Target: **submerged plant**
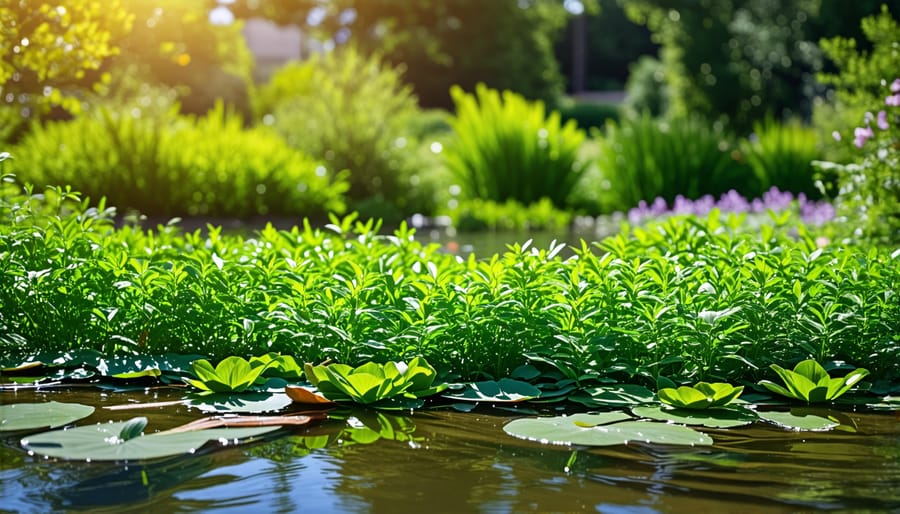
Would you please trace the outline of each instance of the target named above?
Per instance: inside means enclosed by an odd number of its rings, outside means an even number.
[[[743,390],[743,386],[733,386],[727,383],[712,383],[700,382],[693,386],[683,386],[676,388],[661,388],[658,392],[658,397],[662,403],[678,408],[696,410],[723,407],[739,397]]]
[[[446,389],[447,384],[443,383],[435,385],[436,372],[424,359],[416,357],[407,364],[403,362],[389,362],[382,364],[370,362],[355,368],[344,364],[336,364],[315,366],[307,363],[304,368],[307,379],[328,399],[337,402],[348,401],[381,408],[416,408],[424,404],[422,398],[436,394]]]
[[[768,380],[763,380],[758,383],[771,391],[787,397],[811,403],[823,402],[834,400],[848,391],[863,378],[868,375],[869,371],[863,368],[857,368],[844,377],[832,378],[822,366],[814,360],[810,359],[799,363],[794,367],[793,371],[784,369],[776,364],[770,366],[781,378],[785,384],[785,388]]]

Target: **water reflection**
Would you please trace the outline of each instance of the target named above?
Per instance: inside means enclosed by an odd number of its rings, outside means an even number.
[[[598,448],[573,448],[546,446],[509,437],[501,429],[511,418],[496,411],[467,414],[437,411],[396,414],[363,409],[336,411],[330,420],[249,446],[231,447],[209,453],[135,465],[52,461],[25,455],[12,440],[0,448],[0,510],[28,513],[88,510],[92,512],[369,512],[373,513],[442,512],[598,512],[636,514],[671,512],[794,512],[800,510],[900,510],[900,428],[892,416],[841,412],[819,413],[837,417],[856,432],[798,433],[767,426],[709,432],[717,443],[711,447],[695,448],[635,445]]]

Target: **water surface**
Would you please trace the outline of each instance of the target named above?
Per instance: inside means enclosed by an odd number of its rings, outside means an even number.
[[[339,418],[273,435],[260,442],[145,463],[64,462],[29,455],[18,447],[17,438],[6,438],[0,449],[0,512],[219,512],[451,513],[596,512],[615,514],[644,514],[668,512],[717,512],[766,513],[815,511],[900,512],[900,424],[894,414],[842,412],[842,429],[823,433],[795,432],[758,424],[744,429],[704,430],[716,441],[712,447],[653,447],[641,444],[600,448],[548,446],[510,437],[501,430],[505,422],[526,415],[487,407],[471,414],[446,409],[418,411],[401,415],[361,410],[338,412]],[[202,417],[202,413],[182,406],[111,412],[102,406],[173,399],[179,394],[165,391],[126,394],[79,390],[0,392],[0,402],[64,401],[97,405],[96,413],[78,425],[143,415],[150,419],[147,431],[163,430]]]

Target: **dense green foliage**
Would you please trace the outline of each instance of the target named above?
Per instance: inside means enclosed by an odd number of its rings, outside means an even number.
[[[350,185],[349,195],[359,209],[362,201],[378,202],[381,216],[395,218],[420,210],[431,210],[429,194],[420,174],[422,163],[415,150],[418,143],[410,133],[409,121],[418,113],[415,99],[401,79],[400,70],[386,65],[377,57],[367,57],[352,48],[345,48],[325,55],[314,57],[302,64],[289,64],[276,73],[268,84],[259,91],[256,109],[263,123],[270,125],[292,146],[326,163],[330,169],[349,171]]]
[[[512,200],[501,203],[489,200],[474,199],[457,201],[456,207],[448,210],[448,214],[454,221],[454,226],[461,231],[478,231],[483,230],[498,231],[514,231],[567,230],[573,218],[572,212],[555,208],[548,198],[544,198],[539,201],[526,206]]]
[[[819,0],[738,0],[723,2],[712,0],[632,0],[623,4],[632,19],[647,26],[659,44],[664,77],[671,99],[668,113],[678,116],[693,113],[712,119],[727,118],[737,131],[748,132],[754,123],[773,113],[779,119],[787,115],[805,117],[810,114],[814,97],[823,91],[814,78],[816,73],[827,69],[818,44],[819,38],[856,34],[858,19],[877,11],[879,0],[861,0],[857,2],[823,2]]]
[[[640,200],[649,202],[660,196],[670,203],[679,195],[694,199],[706,194],[719,195],[729,190],[752,191],[749,170],[735,158],[734,152],[736,145],[732,136],[719,127],[713,126],[696,117],[674,119],[670,121],[655,119],[646,113],[639,117],[623,119],[619,124],[609,123],[603,133],[595,131],[594,136],[599,146],[597,164],[600,176],[591,177],[583,187],[597,196],[596,201],[602,211],[625,210],[637,205]]]
[[[796,120],[780,123],[769,117],[762,121],[754,123],[752,136],[741,145],[742,152],[758,181],[760,191],[773,187],[796,194],[803,193],[811,197],[818,197],[822,195],[815,185],[815,170],[811,162],[821,158],[821,152],[818,147],[815,131]]]
[[[103,197],[119,208],[139,210],[142,214],[163,216],[200,215],[243,217],[267,214],[321,216],[344,208],[344,193],[347,187],[344,175],[329,172],[323,165],[291,149],[276,135],[264,128],[244,129],[241,119],[220,106],[203,117],[184,117],[171,112],[162,116],[135,116],[132,110],[99,109],[70,121],[35,125],[15,149],[15,168],[21,179],[41,187],[47,185],[72,186],[96,201]]]
[[[504,202],[512,199],[526,206],[547,197],[556,207],[565,207],[572,191],[586,168],[586,163],[580,162],[578,151],[587,136],[571,119],[563,125],[559,112],[553,111],[548,115],[542,102],[531,102],[511,91],[497,92],[480,83],[473,95],[456,86],[451,92],[457,107],[456,115],[451,122],[455,137],[449,141],[444,153],[447,166],[461,186],[463,197]]]
[[[403,226],[391,236],[378,236],[374,225],[338,219],[324,231],[307,226],[282,232],[269,227],[247,239],[218,230],[181,234],[171,226],[147,232],[131,228],[114,229],[102,212],[63,202],[71,214],[59,213],[56,194],[43,197],[4,200],[0,208],[0,353],[5,361],[35,352],[95,348],[107,353],[200,353],[217,359],[277,352],[311,363],[329,358],[349,365],[424,357],[440,371],[466,378],[508,376],[514,368],[529,361],[583,384],[601,379],[654,384],[660,375],[681,382],[708,380],[733,382],[760,378],[770,363],[789,363],[808,358],[865,365],[876,379],[896,380],[900,354],[898,335],[900,269],[895,253],[834,245],[821,248],[802,229],[795,236],[767,225],[741,232],[742,218],[674,219],[577,248],[573,258],[559,259],[560,247],[542,250],[515,245],[507,253],[482,260],[463,260],[417,243]]]

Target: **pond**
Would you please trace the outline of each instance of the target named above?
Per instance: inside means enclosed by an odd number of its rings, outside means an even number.
[[[136,463],[59,461],[25,453],[18,445],[18,438],[5,438],[0,446],[0,512],[36,513],[89,510],[93,512],[381,512],[385,513],[458,512],[591,512],[639,514],[662,512],[790,512],[820,510],[881,512],[900,510],[900,424],[895,413],[832,411],[842,425],[828,432],[796,432],[758,423],[735,430],[701,430],[713,438],[713,446],[698,447],[633,444],[594,448],[545,445],[508,436],[501,427],[513,419],[534,415],[480,405],[473,413],[428,409],[397,414],[365,410],[346,410],[334,419],[275,433],[253,443],[201,451],[193,455]],[[112,411],[102,407],[179,399],[181,393],[165,389],[135,393],[101,393],[97,389],[21,390],[0,392],[0,403],[60,401],[85,403],[99,408],[77,425],[148,416],[147,432],[170,428],[204,416],[182,405]]]

